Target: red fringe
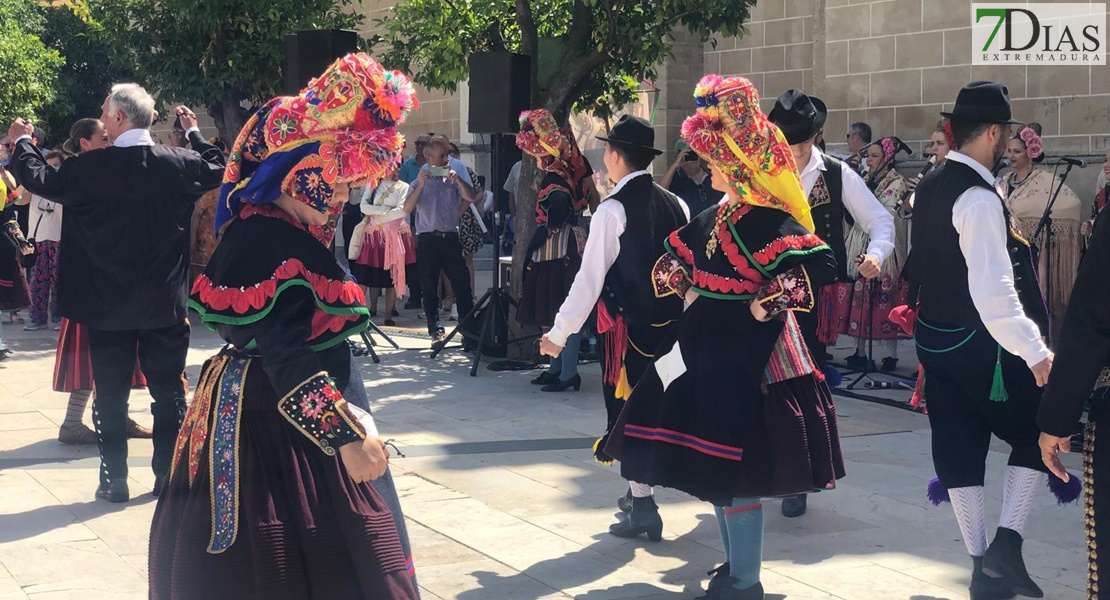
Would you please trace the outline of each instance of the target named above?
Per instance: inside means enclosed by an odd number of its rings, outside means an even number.
[[[911,407],[916,410],[921,407],[924,399],[924,389],[925,375],[923,366],[919,364],[917,379],[914,391],[911,397],[910,402]]]
[[[837,309],[836,288],[835,284],[820,287],[819,296],[817,334],[817,339],[821,342],[828,345],[834,345],[839,337],[838,324],[835,317]]]
[[[618,386],[624,358],[628,345],[628,332],[627,323],[623,315],[619,315],[615,318],[611,315],[603,302],[598,302],[597,332],[603,335],[603,350],[606,354],[606,360],[604,364],[603,381],[614,387]]]

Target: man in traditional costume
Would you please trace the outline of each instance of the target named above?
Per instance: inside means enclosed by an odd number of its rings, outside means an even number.
[[[790,146],[810,205],[817,234],[832,248],[837,261],[836,276],[830,284],[819,288],[818,310],[796,315],[807,345],[815,360],[824,367],[826,362],[826,345],[835,343],[842,321],[847,320],[854,280],[848,276],[848,264],[856,264],[861,277],[869,280],[881,275],[881,267],[894,250],[895,226],[893,217],[874,196],[864,181],[850,165],[824,153],[813,142],[822,131],[827,117],[827,108],[821,100],[793,88],[780,95],[768,117],[781,130]],[[806,495],[783,500],[781,513],[788,517],[802,516],[806,510]],[[847,242],[848,234],[854,224],[868,235],[866,247],[856,246],[850,255]],[[833,386],[839,381],[839,371],[826,369]]]
[[[1084,450],[1085,516],[1088,562],[1087,600],[1110,597],[1110,585],[1100,594],[1099,575],[1110,574],[1110,555],[1105,550],[1110,547],[1110,500],[1106,488],[1108,475],[1104,473],[1110,466],[1110,445],[1096,440],[1099,422],[1105,422],[1110,408],[1110,286],[1105,282],[1110,270],[1110,212],[1102,211],[1097,216],[1089,247],[1082,260],[1062,326],[1055,362],[1042,399],[1037,422],[1041,429],[1040,444],[1043,460],[1055,475],[1064,480],[1071,480],[1059,461],[1058,452],[1070,452],[1071,435],[1075,432],[1086,401],[1090,397],[1090,409],[1085,430]],[[1098,553],[1100,546],[1104,550],[1101,559]]]
[[[685,297],[688,307],[656,352],[657,358],[639,381],[608,443],[626,478],[676,488],[713,504],[728,560],[710,584],[706,600],[763,600],[764,594],[760,579],[763,533],[762,498],[831,488],[844,473],[834,405],[822,375],[806,349],[793,314],[816,308],[816,286],[833,278],[837,267],[832,251],[812,230],[811,213],[785,138],[761,113],[756,89],[746,78],[710,76],[701,79],[694,93],[699,110],[683,124],[683,138],[711,165],[714,188],[728,195],[716,210],[705,211],[667,238],[666,253],[657,261],[654,276],[657,295]]]
[[[996,190],[991,169],[1003,156],[1014,121],[1007,87],[988,81],[975,81],[962,88],[949,117],[958,149],[948,154],[945,168],[933,171],[918,185],[913,224],[914,245],[908,260],[908,278],[920,287],[915,339],[925,379],[937,479],[930,483],[930,498],[936,503],[950,498],[967,549],[973,560],[970,593],[972,600],[1044,595],[1028,574],[1022,555],[1022,532],[1037,489],[1048,482],[1039,447],[1036,413],[1054,359],[1041,338],[1047,333],[1047,312],[1034,275],[1028,243],[1015,234],[1008,211]],[[985,462],[993,434],[1011,446],[1000,521],[994,540],[988,548],[984,509]]]
[[[368,327],[369,313],[361,290],[328,249],[351,186],[375,186],[400,160],[404,140],[396,129],[416,103],[411,83],[400,73],[386,71],[366,54],[352,54],[338,60],[296,96],[274,98],[251,117],[235,142],[224,180],[214,227],[227,227],[204,273],[196,280],[188,303],[229,345],[205,363],[174,453],[172,470],[153,517],[149,558],[150,598],[287,599],[323,598],[413,600],[419,595],[391,484],[379,491],[372,484],[388,476],[388,456],[368,412],[361,378],[346,339]]]
[[[681,199],[654,183],[648,168],[660,151],[654,149],[654,129],[646,120],[625,114],[602,140],[606,143],[604,162],[610,179],[617,186],[593,215],[581,266],[549,332],[542,338],[541,353],[558,358],[569,336],[579,331],[596,305],[598,326],[602,339],[603,391],[607,413],[606,433],[595,443],[595,458],[606,464],[614,460],[604,450],[608,437],[633,387],[655,356],[655,349],[682,311],[682,299],[674,295],[658,296],[652,280],[652,270],[668,235],[689,221],[689,209]],[[624,514],[609,532],[620,537],[636,537],[646,533],[653,542],[661,539],[662,523],[650,486],[631,482],[629,491],[617,503]]]

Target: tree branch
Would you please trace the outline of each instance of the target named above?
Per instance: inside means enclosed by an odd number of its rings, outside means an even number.
[[[590,38],[593,22],[593,17],[591,9],[581,0],[575,0],[572,11],[571,23],[568,36],[567,54],[575,54],[582,53],[588,50],[586,45]]]
[[[516,20],[522,36],[521,49],[524,54],[535,56],[538,50],[538,36],[537,29],[532,12],[529,0],[516,0]]]

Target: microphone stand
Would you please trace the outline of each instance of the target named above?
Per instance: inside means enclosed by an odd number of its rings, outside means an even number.
[[[1044,238],[1043,251],[1047,251],[1049,255],[1044,259],[1045,287],[1045,302],[1048,307],[1050,330],[1052,321],[1051,301],[1052,293],[1052,266],[1050,258],[1054,235],[1051,228],[1052,220],[1052,209],[1063,186],[1074,165],[1069,162],[1046,206],[1043,214],[1032,237],[1033,240],[1038,240],[1043,232]],[[1033,266],[1035,274],[1040,266],[1042,252],[1038,252],[1037,260]],[[1045,334],[1051,339],[1051,330]]]

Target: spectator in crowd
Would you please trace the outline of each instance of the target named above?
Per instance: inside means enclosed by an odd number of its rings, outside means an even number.
[[[866,174],[866,149],[872,142],[872,129],[867,123],[861,122],[855,122],[850,125],[847,134],[847,143],[851,156],[845,161],[862,175]]]
[[[52,199],[67,208],[59,273],[59,307],[62,315],[87,326],[97,397],[94,403],[94,416],[101,459],[96,497],[117,503],[129,500],[126,430],[127,406],[134,363],[138,355],[153,398],[154,448],[152,463],[157,495],[169,469],[175,440],[185,409],[185,391],[182,379],[189,342],[184,293],[191,212],[200,196],[222,182],[225,156],[201,137],[194,113],[182,105],[175,109],[194,148],[203,153],[166,146],[155,146],[149,130],[154,115],[154,99],[137,84],[115,85],[103,105],[102,123],[114,147],[73,157],[56,170],[49,166],[32,140],[32,125],[17,118],[8,132],[15,142],[13,174],[29,191]]]
[[[475,278],[474,257],[484,244],[484,235],[486,231],[478,206],[483,199],[475,193],[473,202],[460,218],[459,231],[460,239],[469,272],[472,294],[475,287]],[[450,157],[462,164],[460,151],[456,143],[450,143]],[[466,165],[465,169],[471,181],[475,183],[478,179],[478,175]],[[452,305],[451,320],[457,320],[459,317],[457,301]]]
[[[505,217],[506,225],[502,234],[501,249],[502,254],[511,255],[515,238],[515,210],[519,194],[519,184],[522,161],[517,161],[510,170],[502,189],[508,194],[507,206],[497,208]]]
[[[418,277],[415,269],[416,257],[414,238],[406,218],[405,201],[409,192],[409,185],[399,180],[394,175],[384,179],[375,187],[366,186],[359,199],[360,214],[365,216],[354,231],[348,253],[351,271],[358,283],[368,289],[370,315],[376,316],[379,295],[385,294],[385,326],[395,325],[397,291],[404,289],[407,281]]]
[[[465,315],[473,308],[473,301],[468,274],[458,231],[460,216],[468,210],[473,198],[473,190],[465,179],[466,173],[449,166],[449,141],[436,135],[425,149],[427,162],[422,169],[405,202],[405,212],[415,212],[418,241],[417,262],[428,329],[435,346],[446,340],[446,333],[439,323],[440,304],[437,287],[440,273],[445,272],[455,293],[459,312]],[[468,340],[464,344],[468,349],[472,342]]]
[[[54,202],[34,194],[30,202],[29,239],[35,246],[37,257],[29,277],[31,301],[29,321],[24,327],[24,331],[37,331],[47,328],[52,323],[57,329],[60,322],[57,304],[57,270],[59,246],[62,224],[62,207]],[[64,154],[59,151],[52,151],[45,154],[45,159],[50,166],[56,169],[60,167]]]
[[[397,175],[399,180],[409,185],[413,184],[419,174],[420,169],[426,164],[426,160],[424,156],[424,151],[431,139],[434,133],[426,133],[417,137],[415,141],[415,150],[414,155],[403,161]]]
[[[697,154],[693,152],[684,140],[680,140],[675,146],[676,158],[659,184],[684,200],[690,209],[690,213],[693,217],[712,206],[715,210],[717,205],[723,197],[722,193],[712,188],[712,180],[704,163]]]
[[[0,168],[0,234],[4,239],[0,240],[0,311],[15,311],[29,306],[30,302],[20,260],[21,256],[26,256],[34,253],[34,246],[26,240],[14,216],[14,204],[20,198],[13,178],[4,170]],[[11,351],[2,347],[2,325],[0,325],[0,361],[10,355]]]

